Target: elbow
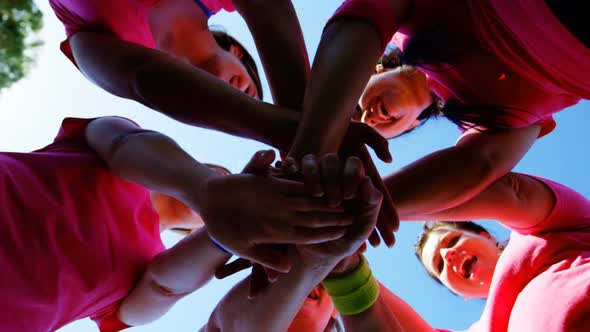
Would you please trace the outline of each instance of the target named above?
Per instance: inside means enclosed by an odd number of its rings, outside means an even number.
[[[514,165],[507,165],[507,163],[503,162],[497,154],[478,149],[469,149],[466,154],[468,157],[463,160],[469,160],[469,167],[471,168],[470,177],[475,181],[476,181],[483,187],[487,186],[510,171]]]
[[[157,256],[154,261],[147,271],[146,270],[146,275],[149,280],[149,285],[152,290],[156,293],[162,297],[171,298],[180,298],[185,296],[191,293],[197,289],[196,287],[183,287],[187,285],[183,285],[182,288],[174,286],[174,277],[168,273],[162,272],[157,262],[158,258]]]
[[[135,100],[143,104],[148,107],[155,108],[148,103],[150,94],[158,88],[158,73],[155,71],[153,62],[147,61],[136,67],[132,74],[130,78],[130,89],[132,90]]]

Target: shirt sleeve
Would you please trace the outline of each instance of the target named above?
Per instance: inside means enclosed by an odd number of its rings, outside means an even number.
[[[333,22],[342,18],[354,18],[366,21],[374,27],[380,36],[381,44],[381,53],[385,50],[387,45],[393,36],[397,29],[397,16],[394,10],[388,0],[347,0],[341,5],[330,19],[326,25],[326,28],[333,23]]]
[[[574,231],[590,227],[590,201],[582,195],[574,190],[565,186],[550,180],[539,177],[531,176],[546,185],[552,191],[555,198],[555,203],[553,208],[547,218],[535,226],[528,228],[511,228],[519,233],[524,234],[553,231]]]
[[[556,123],[553,117],[549,117],[549,118],[543,120],[537,123],[537,124],[541,126],[541,130],[537,138],[540,138],[552,132],[556,127]]]
[[[102,310],[96,315],[90,318],[98,325],[100,332],[116,332],[124,330],[131,327],[120,320],[117,315],[118,310],[120,303],[115,303]]]

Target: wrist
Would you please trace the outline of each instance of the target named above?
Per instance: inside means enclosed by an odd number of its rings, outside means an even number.
[[[285,108],[274,106],[271,120],[267,126],[270,131],[266,143],[282,151],[286,152],[291,148],[291,144],[295,137],[297,129],[301,119],[301,112]]]
[[[337,278],[328,278],[323,281],[322,284],[331,298],[338,312],[344,315],[355,315],[364,312],[373,306],[379,297],[380,288],[378,282],[373,276],[368,264],[365,259],[361,256],[360,264],[347,275]]]
[[[360,253],[356,253],[352,255],[342,259],[330,272],[326,278],[339,278],[347,275],[353,272],[361,263],[362,258]]]
[[[202,164],[198,164],[195,168],[191,169],[186,176],[180,176],[180,185],[181,189],[180,200],[198,213],[203,217],[203,209],[205,206],[209,191],[213,181],[214,180],[222,176],[208,167]]]

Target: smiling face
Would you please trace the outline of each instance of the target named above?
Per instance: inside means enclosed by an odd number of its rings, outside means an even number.
[[[420,259],[427,271],[453,292],[465,298],[483,298],[487,297],[494,270],[501,252],[493,238],[487,233],[478,234],[473,232],[462,230],[449,226],[442,226],[431,231],[424,244]]]
[[[376,72],[370,79],[359,101],[360,113],[355,114],[355,119],[365,123],[373,127],[386,138],[392,138],[414,128],[420,124],[418,117],[424,109],[428,107],[433,101],[431,92],[428,86],[425,74],[410,66],[403,66],[388,70],[378,65]]]
[[[254,80],[251,76],[242,60],[244,52],[238,45],[231,45],[228,50],[225,50],[220,47],[216,48],[217,50],[207,61],[196,64],[196,66],[206,71],[236,88],[237,89],[254,98],[259,99],[261,95]]]

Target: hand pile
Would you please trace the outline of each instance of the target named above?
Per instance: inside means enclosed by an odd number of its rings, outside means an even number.
[[[273,150],[256,153],[241,174],[217,178],[209,182],[205,188],[205,202],[201,208],[203,219],[208,220],[207,225],[210,236],[227,249],[241,258],[217,270],[217,277],[222,278],[255,264],[251,281],[251,296],[267,284],[267,280],[275,280],[280,272],[285,273],[290,270],[294,251],[297,256],[296,261],[307,266],[335,266],[340,260],[353,254],[361,247],[375,228],[384,195],[375,186],[371,178],[365,174],[363,163],[359,157],[349,157],[342,163],[336,154],[328,154],[319,159],[312,155],[306,155],[301,161],[295,174],[283,171],[294,164],[291,159],[282,164],[283,170],[270,166],[275,158]],[[380,229],[382,236],[393,244],[393,223],[386,221],[397,218],[393,209],[393,215],[383,219],[387,227]],[[384,228],[390,233],[383,236]]]

